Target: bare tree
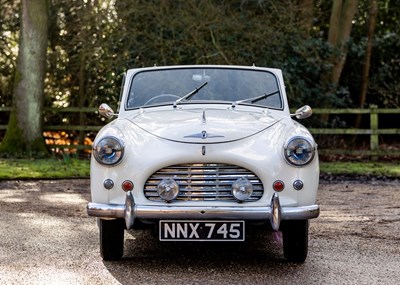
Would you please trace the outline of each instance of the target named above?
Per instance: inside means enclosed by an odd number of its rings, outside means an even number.
[[[375,0],[370,0],[369,16],[368,20],[367,41],[366,50],[363,67],[361,87],[359,95],[359,107],[363,108],[366,100],[369,81],[369,75],[371,63],[372,49],[374,32],[375,32],[376,21],[378,12],[377,1]],[[361,121],[361,115],[358,115],[356,119],[355,126],[357,129],[360,125]]]
[[[333,58],[333,67],[330,79],[330,84],[336,85],[339,83],[340,77],[343,70],[347,54],[347,49],[346,45],[350,37],[350,35],[354,18],[357,11],[358,0],[334,0],[333,2],[329,28],[328,41],[331,46],[335,48],[336,52]]]
[[[18,156],[22,155],[35,156],[44,156],[47,152],[42,132],[42,117],[44,86],[44,82],[46,63],[47,40],[48,26],[48,6],[49,4],[47,0],[21,0],[21,7],[19,47],[18,57],[14,80],[13,97],[13,103],[6,134],[0,146],[0,151],[3,155]]]

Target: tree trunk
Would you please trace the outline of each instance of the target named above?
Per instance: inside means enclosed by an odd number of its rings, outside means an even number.
[[[83,52],[81,55],[81,61],[78,78],[79,78],[79,92],[78,107],[81,108],[85,107],[86,99],[87,95],[87,91],[85,87],[86,85],[86,72],[85,68],[86,60],[85,55]],[[86,113],[80,111],[79,116],[79,125],[85,125],[86,123]],[[85,136],[85,132],[81,130],[80,132],[79,130],[79,144],[82,145],[84,144]],[[78,149],[78,154],[81,154],[82,152],[83,151]]]
[[[334,54],[330,60],[333,67],[332,70],[323,76],[323,82],[328,87],[326,97],[330,94],[335,93],[343,70],[347,55],[347,44],[350,37],[352,26],[352,22],[357,11],[358,0],[334,0],[333,2],[329,26],[328,39],[328,43],[335,49]],[[321,102],[321,107],[330,108],[332,104],[327,98],[324,102]],[[329,114],[325,114],[321,116],[321,122],[327,123],[329,118]]]
[[[333,3],[331,16],[330,21],[330,25],[328,37],[328,43],[336,49],[336,56],[333,57],[333,67],[330,79],[330,83],[333,85],[338,85],[342,71],[344,67],[345,62],[347,55],[347,49],[346,45],[350,37],[352,26],[352,22],[357,11],[358,0],[334,0]]]
[[[21,0],[21,14],[20,21],[21,27],[19,39],[19,45],[18,58],[14,81],[13,98],[13,103],[7,130],[4,138],[0,146],[0,151],[3,155],[16,156],[42,156],[48,154],[42,132],[42,115],[44,91],[44,81],[46,65],[47,40],[48,26],[48,0]]]
[[[372,52],[373,38],[375,30],[377,15],[378,11],[377,2],[376,0],[370,0],[369,17],[368,23],[367,40],[366,50],[363,68],[362,79],[361,87],[359,97],[359,108],[363,108],[366,100],[369,81],[369,75],[371,59]],[[361,122],[361,115],[356,116],[355,127],[359,129]]]

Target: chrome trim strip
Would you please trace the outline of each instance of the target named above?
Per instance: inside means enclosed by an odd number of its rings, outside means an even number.
[[[163,206],[155,206],[135,205],[132,194],[128,191],[126,205],[120,204],[108,204],[88,203],[87,208],[87,212],[89,216],[104,218],[126,218],[127,229],[131,228],[135,219],[153,219],[157,220],[162,219],[231,219],[254,220],[260,220],[271,221],[272,226],[275,231],[279,230],[279,225],[281,220],[301,220],[318,218],[320,210],[318,205],[303,206],[297,207],[281,207],[279,204],[279,195],[274,195],[271,201],[271,206],[259,207],[250,206],[248,207],[209,207],[198,206],[192,207],[182,206],[174,206],[170,204]]]
[[[211,142],[213,141],[195,141],[197,142],[190,141],[186,141],[171,139],[166,138],[155,134],[150,132],[144,128],[140,126],[133,121],[128,119],[130,122],[143,131],[153,136],[163,140],[177,143],[190,144],[208,144],[212,145],[223,144],[231,143],[241,141],[246,139],[257,135],[272,127],[282,121],[282,119],[280,119],[274,122],[270,125],[264,128],[257,132],[251,134],[244,137],[240,137],[240,138],[223,141]],[[202,138],[197,136],[199,135],[197,134],[193,134],[194,138]],[[274,110],[283,110],[283,108],[281,109],[276,109]],[[275,108],[267,108],[269,109],[273,109]],[[212,138],[209,135],[208,138]]]

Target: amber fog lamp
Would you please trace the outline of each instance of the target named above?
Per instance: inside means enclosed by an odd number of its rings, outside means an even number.
[[[231,188],[232,193],[235,198],[240,201],[244,201],[250,197],[252,195],[253,191],[253,186],[250,181],[246,178],[238,178],[234,183]]]
[[[278,192],[280,192],[284,190],[285,186],[284,182],[280,180],[278,180],[274,182],[273,185],[273,189]]]
[[[134,186],[132,181],[128,180],[125,180],[122,184],[122,186],[121,184],[123,190],[126,192],[133,190]]]

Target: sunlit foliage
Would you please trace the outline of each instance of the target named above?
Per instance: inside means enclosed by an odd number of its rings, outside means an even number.
[[[104,101],[115,105],[118,99],[121,74],[128,68],[157,65],[178,64],[222,64],[255,65],[282,68],[286,79],[288,96],[294,106],[312,102],[314,107],[327,100],[335,106],[351,106],[355,103],[361,79],[360,72],[365,51],[366,23],[368,16],[369,0],[360,1],[349,44],[348,57],[336,94],[327,94],[328,84],[322,76],[332,68],[329,58],[335,51],[327,45],[331,1],[300,1],[246,0],[222,1],[208,0],[176,1],[157,0],[147,1],[85,0],[51,0],[51,23],[49,34],[48,65],[45,90],[46,98],[45,105],[57,107],[75,106],[80,107],[95,106]],[[395,0],[379,1],[378,21],[375,34],[367,105],[373,103],[383,107],[399,107],[400,74],[399,41],[400,2]],[[0,0],[0,107],[10,105],[17,50],[19,23],[18,15],[19,1]],[[45,120],[56,119],[48,116]],[[89,120],[98,118],[84,118]]]

